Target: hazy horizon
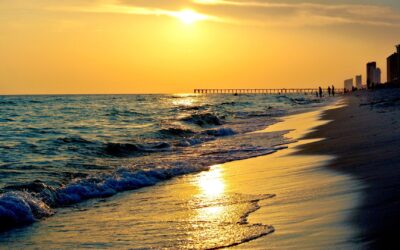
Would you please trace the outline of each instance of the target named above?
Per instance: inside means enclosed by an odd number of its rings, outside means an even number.
[[[186,0],[162,1],[124,0],[97,0],[49,1],[5,0],[0,3],[0,52],[2,59],[0,70],[0,94],[102,94],[191,93],[194,88],[285,88],[326,86],[330,83],[342,88],[343,80],[362,73],[365,82],[365,63],[376,60],[382,71],[382,80],[386,81],[386,57],[394,52],[396,44],[400,42],[398,30],[400,26],[400,2],[392,0],[348,1],[335,0],[328,3],[321,0],[300,1],[296,0],[278,1]]]

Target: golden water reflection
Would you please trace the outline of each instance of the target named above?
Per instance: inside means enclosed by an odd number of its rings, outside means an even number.
[[[220,165],[215,165],[211,170],[207,172],[203,172],[199,177],[197,183],[201,192],[202,195],[209,198],[215,198],[222,195],[224,193],[225,187],[225,183],[222,174],[222,170]]]
[[[225,181],[223,178],[222,169],[220,165],[216,165],[211,168],[210,171],[204,172],[199,175],[196,183],[199,193],[197,196],[197,207],[198,205],[196,220],[203,221],[208,220],[212,221],[221,220],[223,214],[227,212],[224,204]]]
[[[184,106],[188,107],[192,106],[198,101],[197,99],[192,96],[194,95],[188,94],[176,94],[173,96],[178,97],[173,99],[172,100],[172,104],[178,106]]]
[[[197,219],[202,221],[207,220],[218,220],[222,216],[225,211],[226,207],[220,204],[223,199],[225,188],[225,183],[223,178],[221,166],[217,165],[212,167],[210,171],[201,173],[198,178],[196,184],[198,188],[199,192],[198,199],[198,204],[199,208],[197,211]]]
[[[198,175],[193,183],[192,183],[196,189],[197,193],[191,203],[190,206],[192,210],[189,228],[190,236],[188,243],[187,248],[203,249],[234,245],[239,244],[250,238],[258,238],[273,231],[273,229],[265,225],[259,224],[249,224],[246,219],[248,214],[257,209],[257,203],[253,200],[264,199],[256,195],[249,195],[238,193],[233,193],[229,191],[227,177],[224,173],[225,168],[221,165],[215,165],[208,171],[203,172]]]

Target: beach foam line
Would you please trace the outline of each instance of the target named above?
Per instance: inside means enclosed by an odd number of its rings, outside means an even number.
[[[137,189],[154,185],[160,182],[168,180],[182,175],[196,173],[209,170],[210,166],[196,166],[182,163],[177,166],[169,167],[160,167],[152,169],[142,170],[131,169],[126,167],[120,167],[111,173],[90,175],[84,178],[78,178],[73,180],[68,184],[59,188],[54,188],[42,182],[38,181],[25,185],[9,187],[6,189],[18,191],[10,191],[0,194],[0,222],[1,220],[0,231],[8,230],[13,228],[31,224],[45,217],[51,216],[56,212],[54,208],[63,207],[96,198],[103,198],[112,196],[120,192]],[[277,147],[276,149],[264,150],[257,155],[270,154],[283,147]]]

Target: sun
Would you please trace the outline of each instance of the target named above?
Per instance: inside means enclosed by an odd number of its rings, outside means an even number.
[[[207,19],[207,17],[206,16],[189,9],[186,9],[181,11],[176,14],[176,17],[180,20],[185,24],[189,25],[194,23],[198,21],[201,21]]]

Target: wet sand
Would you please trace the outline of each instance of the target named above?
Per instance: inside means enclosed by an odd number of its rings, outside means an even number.
[[[365,249],[394,249],[398,244],[398,226],[400,222],[400,111],[400,89],[387,89],[376,91],[362,91],[345,97],[347,107],[329,111],[324,114],[323,119],[334,120],[333,122],[320,127],[314,132],[308,135],[307,138],[327,138],[325,140],[301,146],[300,154],[332,154],[337,156],[326,168],[350,176],[362,184],[362,198],[349,222],[359,230],[354,240]]]
[[[295,129],[286,136],[298,140],[298,142],[290,145],[288,149],[269,156],[225,164],[227,173],[234,180],[235,188],[249,192],[264,192],[268,190],[277,195],[273,199],[263,202],[261,209],[250,216],[249,222],[267,222],[275,227],[275,233],[237,247],[242,249],[358,249],[363,246],[354,241],[359,232],[358,228],[349,222],[355,214],[363,196],[361,192],[364,186],[361,182],[349,175],[330,170],[328,166],[337,159],[332,153],[318,154],[311,151],[306,154],[301,150],[303,146],[325,141],[323,137],[303,138],[307,134],[312,133],[316,127],[325,126],[333,121],[322,118],[323,114],[335,111],[338,107],[328,107],[324,110],[291,116],[284,119],[284,121],[267,128],[265,132],[286,129]],[[251,177],[244,179],[250,173]]]

